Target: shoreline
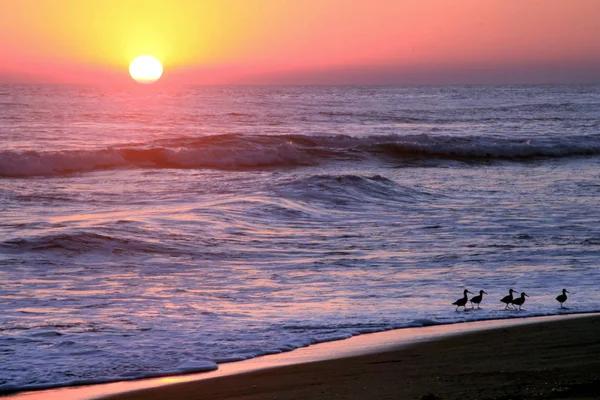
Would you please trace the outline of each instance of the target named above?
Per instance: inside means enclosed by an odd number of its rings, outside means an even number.
[[[72,386],[50,389],[29,391],[7,394],[5,398],[13,400],[32,400],[45,399],[78,400],[102,398],[128,399],[132,393],[151,392],[168,387],[199,384],[208,380],[223,379],[234,379],[239,376],[277,370],[284,368],[297,368],[307,365],[332,362],[337,363],[342,360],[386,354],[433,343],[443,342],[457,335],[462,336],[525,326],[534,326],[542,323],[559,324],[571,320],[600,320],[600,313],[579,313],[546,316],[498,319],[397,329],[355,336],[349,339],[320,343],[285,353],[258,357],[238,362],[220,364],[218,370],[190,374],[77,386]]]
[[[281,400],[304,399],[318,400],[333,399],[358,400],[369,399],[476,400],[561,399],[581,400],[596,399],[600,390],[600,343],[597,339],[600,334],[600,315],[587,318],[574,318],[493,329],[467,332],[409,346],[397,346],[382,352],[268,369],[211,379],[141,390],[107,397],[103,400],[149,400],[154,399],[203,400],[252,400],[275,399]]]

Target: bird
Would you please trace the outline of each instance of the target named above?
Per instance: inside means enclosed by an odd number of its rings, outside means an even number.
[[[477,304],[478,305],[478,309],[481,307],[479,306],[483,298],[483,294],[487,294],[485,291],[481,290],[479,291],[479,295],[477,295],[471,298],[470,303],[471,301],[472,309],[473,307],[473,303]]]
[[[508,306],[512,303],[513,299],[513,292],[516,292],[512,289],[509,289],[509,295],[506,296],[501,299],[500,301],[506,304],[505,309],[508,309]]]
[[[468,300],[467,293],[469,293],[474,294],[466,289],[465,289],[463,293],[464,296],[462,298],[458,299],[453,303],[451,304],[456,305],[456,311],[457,311],[459,307],[463,306],[466,312],[466,308],[465,306]]]
[[[562,292],[562,294],[556,297],[556,299],[560,304],[561,308],[566,308],[562,306],[564,305],[562,304],[567,300],[567,296],[566,293],[570,293],[565,289],[563,287]]]
[[[521,292],[521,296],[520,297],[513,300],[512,299],[512,304],[514,305],[518,305],[519,307],[519,311],[521,310],[521,306],[523,305],[525,301],[525,297],[530,297],[525,292]]]

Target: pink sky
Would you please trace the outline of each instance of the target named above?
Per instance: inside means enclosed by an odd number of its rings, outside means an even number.
[[[22,0],[3,3],[0,18],[0,81],[91,83],[128,82],[127,66],[139,54],[153,54],[165,64],[164,82],[191,84],[243,83],[248,84],[353,84],[524,83],[600,82],[600,35],[597,30],[600,19],[600,0],[304,0],[300,1],[258,0],[197,1],[193,0]]]

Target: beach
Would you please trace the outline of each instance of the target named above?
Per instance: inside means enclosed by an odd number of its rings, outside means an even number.
[[[581,318],[554,321],[466,333],[367,355],[300,364],[211,379],[166,386],[111,396],[105,400],[190,399],[229,399],[233,400],[294,399],[476,399],[596,399],[600,393],[600,316],[589,316]]]
[[[53,85],[9,85],[2,88],[0,128],[0,238],[0,394],[57,389],[202,373],[275,354],[294,358],[321,343],[345,342],[317,361],[351,356],[341,350],[368,334],[424,327],[453,326],[472,322],[600,312],[598,172],[600,141],[596,124],[600,119],[600,85],[496,86],[359,86],[187,87],[178,89],[155,86],[141,90]],[[456,312],[453,304],[465,291],[484,294],[480,309]],[[511,290],[529,295],[522,311],[508,311],[500,301]],[[565,288],[569,292],[566,312],[555,299]]]

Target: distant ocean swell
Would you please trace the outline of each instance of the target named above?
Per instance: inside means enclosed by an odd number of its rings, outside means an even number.
[[[416,158],[445,159],[472,161],[495,159],[520,161],[539,158],[552,157],[594,156],[600,154],[600,136],[536,137],[517,139],[512,138],[476,136],[467,137],[435,136],[422,134],[401,136],[397,135],[357,137],[343,135],[329,136],[286,135],[279,136],[261,135],[221,135],[192,138],[169,139],[119,147],[89,150],[42,151],[38,150],[22,151],[5,150],[0,152],[0,176],[11,177],[45,176],[117,168],[182,168],[247,169],[267,167],[313,165],[336,161],[381,158],[392,161]]]

